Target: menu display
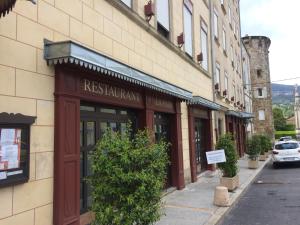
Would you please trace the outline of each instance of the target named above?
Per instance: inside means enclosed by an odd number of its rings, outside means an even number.
[[[0,171],[2,170],[6,170],[19,168],[20,164],[21,141],[21,129],[9,129],[4,128],[0,129]],[[1,176],[0,174],[0,178],[1,180]]]

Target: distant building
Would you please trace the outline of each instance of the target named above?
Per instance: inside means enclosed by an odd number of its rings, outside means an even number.
[[[242,39],[245,46],[250,56],[250,66],[251,82],[253,102],[254,124],[254,133],[265,134],[273,138],[274,136],[274,128],[272,108],[272,94],[270,78],[269,61],[269,52],[268,50],[271,43],[270,38],[263,36],[246,36],[242,38]]]

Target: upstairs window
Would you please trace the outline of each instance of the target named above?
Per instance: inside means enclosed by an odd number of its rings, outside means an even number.
[[[214,22],[213,20],[214,24],[214,32],[215,38],[218,38],[218,14],[215,8],[214,10]]]
[[[156,2],[157,6],[157,29],[160,34],[167,38],[169,38],[170,27],[169,10],[169,0],[161,0]]]
[[[258,112],[259,116],[259,120],[263,121],[264,119],[265,121],[265,111],[263,110],[259,110]]]
[[[231,8],[229,4],[228,7],[228,13],[229,23],[232,24],[232,19]]]
[[[218,63],[216,63],[215,79],[215,84],[218,84],[219,89],[218,87],[219,90],[220,88],[220,64]]]
[[[208,71],[208,37],[207,33],[208,29],[206,24],[202,21],[201,22],[201,32],[200,36],[201,40],[201,50],[203,55],[202,68]]]
[[[189,0],[185,0],[184,3],[184,29],[185,47],[185,51],[188,55],[192,57],[192,50],[193,52],[192,41],[192,5],[190,1]]]
[[[122,2],[130,8],[132,7],[132,0],[121,0],[121,2]]]
[[[228,94],[228,75],[226,71],[225,70],[225,74],[224,85],[225,89],[227,92]]]
[[[262,78],[262,70],[261,69],[257,69],[257,78]]]
[[[222,35],[223,41],[223,49],[226,53],[227,48],[225,47],[227,46],[226,41],[227,37],[226,39],[226,32],[225,25],[223,25]]]

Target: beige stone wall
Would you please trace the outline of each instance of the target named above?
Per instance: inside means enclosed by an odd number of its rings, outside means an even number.
[[[99,52],[147,73],[193,92],[194,95],[199,95],[212,100],[211,81],[211,62],[209,62],[209,71],[205,73],[195,61],[196,55],[200,53],[200,17],[209,25],[209,13],[208,8],[203,1],[193,1],[193,21],[194,27],[193,60],[187,60],[183,50],[179,51],[176,43],[177,37],[183,30],[182,14],[183,0],[172,0],[171,9],[171,42],[174,48],[166,47],[164,43],[154,36],[148,31],[155,28],[155,16],[150,22],[149,29],[141,26],[114,5],[113,1],[99,0],[39,0],[36,5],[26,1],[18,1],[12,12],[0,19],[0,110],[11,113],[21,113],[25,115],[36,116],[37,119],[31,130],[30,181],[25,184],[0,189],[0,198],[2,202],[0,209],[0,225],[22,224],[27,225],[52,225],[53,185],[54,115],[54,68],[47,66],[43,56],[43,39],[54,41],[73,40]],[[182,102],[182,117],[183,151],[185,178],[186,182],[190,182],[190,171],[188,133],[187,110],[186,104]],[[143,6],[147,1],[134,0],[134,10],[133,15],[144,19]]]
[[[238,1],[224,1],[224,9],[219,0],[212,0],[212,12],[216,11],[218,16],[218,39],[213,41],[212,45],[214,53],[214,58],[213,62],[214,66],[217,62],[220,66],[220,80],[219,89],[220,93],[215,92],[216,102],[221,105],[231,110],[238,111],[243,111],[238,106],[233,104],[238,101],[244,105],[244,94],[242,74],[241,40],[240,39],[240,25],[239,6]],[[233,95],[235,97],[235,101],[233,102],[227,101],[223,95],[223,91],[225,90],[225,72],[227,73],[228,81],[228,87],[226,99],[227,98],[230,100]],[[214,114],[215,119],[214,128],[218,128],[216,123],[218,119],[222,119],[223,123],[223,130],[224,132],[225,125],[224,112]],[[223,46],[223,27],[225,28],[226,38],[226,51],[224,51]],[[233,49],[233,56],[234,67],[232,64],[231,50],[230,46],[232,45]],[[229,14],[229,7],[231,12],[231,20]],[[214,67],[213,73],[215,73],[215,65]],[[242,91],[242,95],[240,95],[240,90]],[[234,91],[233,86],[235,86],[235,93]]]

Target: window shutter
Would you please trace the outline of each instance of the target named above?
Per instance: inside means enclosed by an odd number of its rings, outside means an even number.
[[[267,98],[267,88],[265,86],[263,89],[263,97],[266,98]]]

